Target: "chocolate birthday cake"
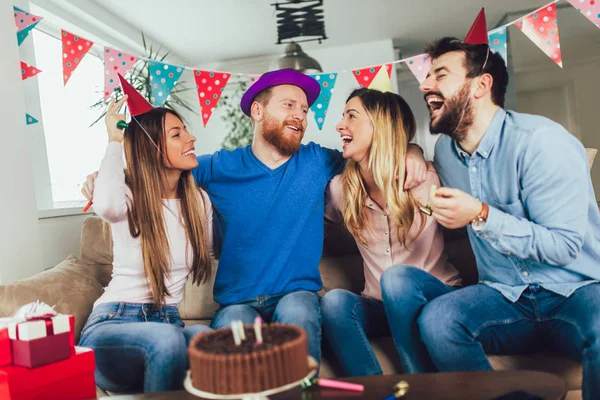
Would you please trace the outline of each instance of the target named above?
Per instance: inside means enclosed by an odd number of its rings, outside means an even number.
[[[307,339],[305,331],[297,326],[281,324],[269,324],[262,327],[262,343],[257,343],[253,326],[244,326],[245,338],[239,345],[235,344],[231,328],[225,328],[203,333],[193,338],[188,349],[191,372],[191,382],[196,390],[217,394],[233,394],[256,393],[286,385],[301,380],[309,373]]]

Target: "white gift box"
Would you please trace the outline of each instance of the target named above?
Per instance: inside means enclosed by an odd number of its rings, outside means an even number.
[[[46,324],[44,320],[34,320],[32,321],[10,322],[8,326],[9,332],[9,338],[15,340],[29,341],[39,339],[47,336]],[[51,318],[53,327],[53,334],[68,333],[70,330],[69,315],[57,315]]]

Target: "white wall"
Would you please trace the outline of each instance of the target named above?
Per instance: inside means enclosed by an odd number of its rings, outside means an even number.
[[[340,121],[346,99],[352,90],[359,86],[350,70],[393,61],[395,57],[391,38],[374,42],[316,50],[311,50],[308,54],[320,63],[324,72],[338,72],[342,70],[348,70],[338,74],[335,87],[326,119],[321,132],[315,123],[313,113],[309,112],[308,128],[303,141],[305,143],[312,141],[319,143],[327,147],[341,149],[341,143],[338,133],[335,129],[335,125]],[[197,137],[196,148],[199,153],[211,153],[221,148],[221,144],[226,135],[225,123],[221,120],[222,110],[217,107],[206,128],[203,127],[201,118],[188,112],[183,113],[193,134]],[[281,54],[276,54],[269,56],[229,61],[218,64],[202,65],[197,68],[237,73],[258,74],[268,71],[270,62]],[[196,92],[190,92],[188,97],[191,103],[199,110],[198,100]],[[192,73],[187,70],[182,79],[193,81]],[[391,79],[394,89],[396,89],[396,79],[394,71]]]
[[[0,119],[2,123],[2,155],[0,159],[0,179],[3,189],[0,198],[0,219],[1,223],[0,236],[0,283],[4,284],[26,276],[32,275],[40,265],[40,247],[36,200],[33,180],[30,144],[35,139],[25,125],[25,101],[20,74],[20,58],[16,38],[12,2],[0,2],[0,50],[2,54],[0,58],[0,75],[3,79],[2,96],[0,96]],[[16,6],[23,5],[21,1],[15,1]]]

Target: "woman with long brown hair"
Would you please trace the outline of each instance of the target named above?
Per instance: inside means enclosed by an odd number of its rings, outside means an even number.
[[[381,367],[368,341],[369,337],[392,335],[405,370],[410,373],[430,371],[432,365],[418,334],[417,318],[424,305],[430,300],[451,290],[461,283],[458,271],[448,263],[443,250],[444,243],[441,228],[429,214],[426,207],[431,186],[441,184],[432,164],[428,162],[428,172],[425,182],[410,190],[403,190],[406,150],[416,131],[416,122],[411,109],[402,97],[393,93],[364,88],[354,90],[347,100],[342,121],[336,126],[343,142],[343,155],[347,162],[343,173],[333,178],[329,185],[326,218],[342,222],[356,241],[364,261],[365,287],[360,296],[344,289],[335,289],[326,293],[321,301],[324,333],[347,375],[356,376],[382,374]]]
[[[199,285],[211,276],[212,208],[209,198],[196,184],[190,171],[198,165],[194,150],[195,137],[189,133],[178,114],[167,108],[154,108],[123,81],[124,90],[132,100],[127,101],[133,119],[123,131],[116,124],[125,119],[125,114],[117,114],[126,97],[116,104],[111,100],[105,119],[109,138],[107,149],[96,179],[93,196],[95,213],[111,224],[114,258],[112,279],[104,293],[96,302],[82,333],[80,344],[94,349],[96,358],[96,383],[104,390],[118,392],[143,389],[144,393],[182,388],[187,366],[187,344],[193,335],[210,328],[203,326],[185,327],[176,308],[182,298],[184,285],[190,276]]]

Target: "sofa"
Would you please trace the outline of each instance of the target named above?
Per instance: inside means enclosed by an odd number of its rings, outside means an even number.
[[[55,267],[31,277],[8,285],[0,286],[0,316],[11,316],[21,305],[37,300],[53,305],[58,312],[73,314],[75,318],[76,341],[95,301],[103,293],[103,289],[111,279],[112,264],[112,243],[109,224],[95,216],[89,216],[82,224],[80,257],[71,256]],[[364,283],[362,260],[353,240],[340,225],[326,224],[323,254],[319,265],[325,291],[335,288],[345,288],[357,293],[362,290]],[[551,372],[564,378],[570,390],[569,399],[580,399],[582,369],[579,363],[553,353],[537,353],[524,355],[504,356],[489,356],[491,363],[495,369],[530,369]],[[218,307],[212,297],[212,281],[200,286],[192,285],[191,280],[185,285],[183,301],[179,305],[180,315],[186,324],[208,324]],[[450,262],[460,270],[465,284],[477,283],[477,274],[474,259],[465,229],[445,232],[446,249]],[[385,374],[403,373],[403,369],[390,337],[370,340]],[[342,372],[324,343],[323,359],[321,371],[321,377],[341,376]],[[98,388],[98,396],[108,395]]]

